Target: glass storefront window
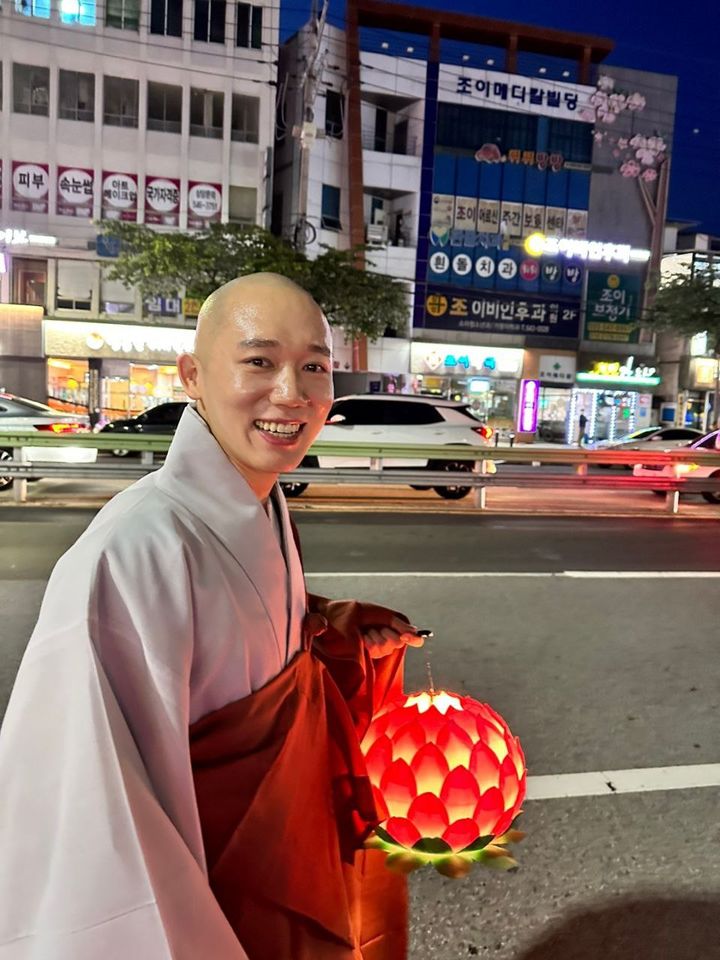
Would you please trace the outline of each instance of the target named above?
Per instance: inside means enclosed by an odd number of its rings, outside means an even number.
[[[75,413],[88,414],[88,372],[89,364],[87,360],[47,358],[47,387],[48,403],[56,409]]]

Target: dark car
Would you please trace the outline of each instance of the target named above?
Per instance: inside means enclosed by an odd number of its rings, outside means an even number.
[[[114,434],[119,437],[123,434],[130,434],[173,435],[188,402],[163,402],[135,417],[112,421],[104,426],[99,433]],[[113,455],[120,457],[129,455],[130,451],[119,447],[112,450]]]

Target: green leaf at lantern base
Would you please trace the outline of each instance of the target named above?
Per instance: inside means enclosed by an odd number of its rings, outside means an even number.
[[[408,851],[394,852],[388,854],[385,861],[386,867],[395,873],[408,874],[426,865],[427,861],[423,858],[415,855]]]
[[[452,879],[459,879],[463,878],[469,874],[473,866],[473,860],[460,855],[455,854],[448,857],[440,858],[433,862],[433,865],[439,873]]]
[[[420,853],[430,854],[434,855],[451,854],[452,850],[451,846],[445,841],[438,836],[433,838],[422,838],[413,845],[413,851]]]

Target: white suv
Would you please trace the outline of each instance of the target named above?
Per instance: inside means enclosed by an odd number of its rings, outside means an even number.
[[[353,443],[409,443],[444,446],[488,446],[494,431],[474,416],[470,407],[465,404],[426,396],[386,394],[347,395],[336,400],[318,440]],[[383,468],[408,468],[456,471],[472,469],[472,461],[460,461],[396,458],[383,460]],[[369,468],[370,458],[344,458],[308,455],[301,464],[308,467],[338,468],[342,467]],[[468,494],[471,488],[457,486],[443,487],[434,487],[435,492],[447,499],[460,499]],[[297,496],[308,487],[303,483],[283,483],[286,495]]]
[[[720,468],[716,465],[680,462],[662,465],[636,464],[633,468],[633,474],[638,477],[672,479],[679,477],[687,477],[693,479],[703,479],[707,478],[720,479]],[[702,438],[684,446],[682,449],[693,449],[710,452],[720,451],[720,430],[715,430]],[[720,492],[710,490],[702,492],[702,496],[707,502],[715,504],[720,503]],[[652,491],[660,495],[664,495],[665,491]]]

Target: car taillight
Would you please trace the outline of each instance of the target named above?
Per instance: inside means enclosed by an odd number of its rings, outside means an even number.
[[[486,424],[479,425],[481,426],[472,427],[472,430],[478,434],[482,439],[486,440],[490,440],[494,435],[494,431],[492,427]]]
[[[64,434],[69,433],[73,434],[84,431],[82,425],[73,423],[49,423],[35,426],[38,431],[51,432],[58,434]]]

